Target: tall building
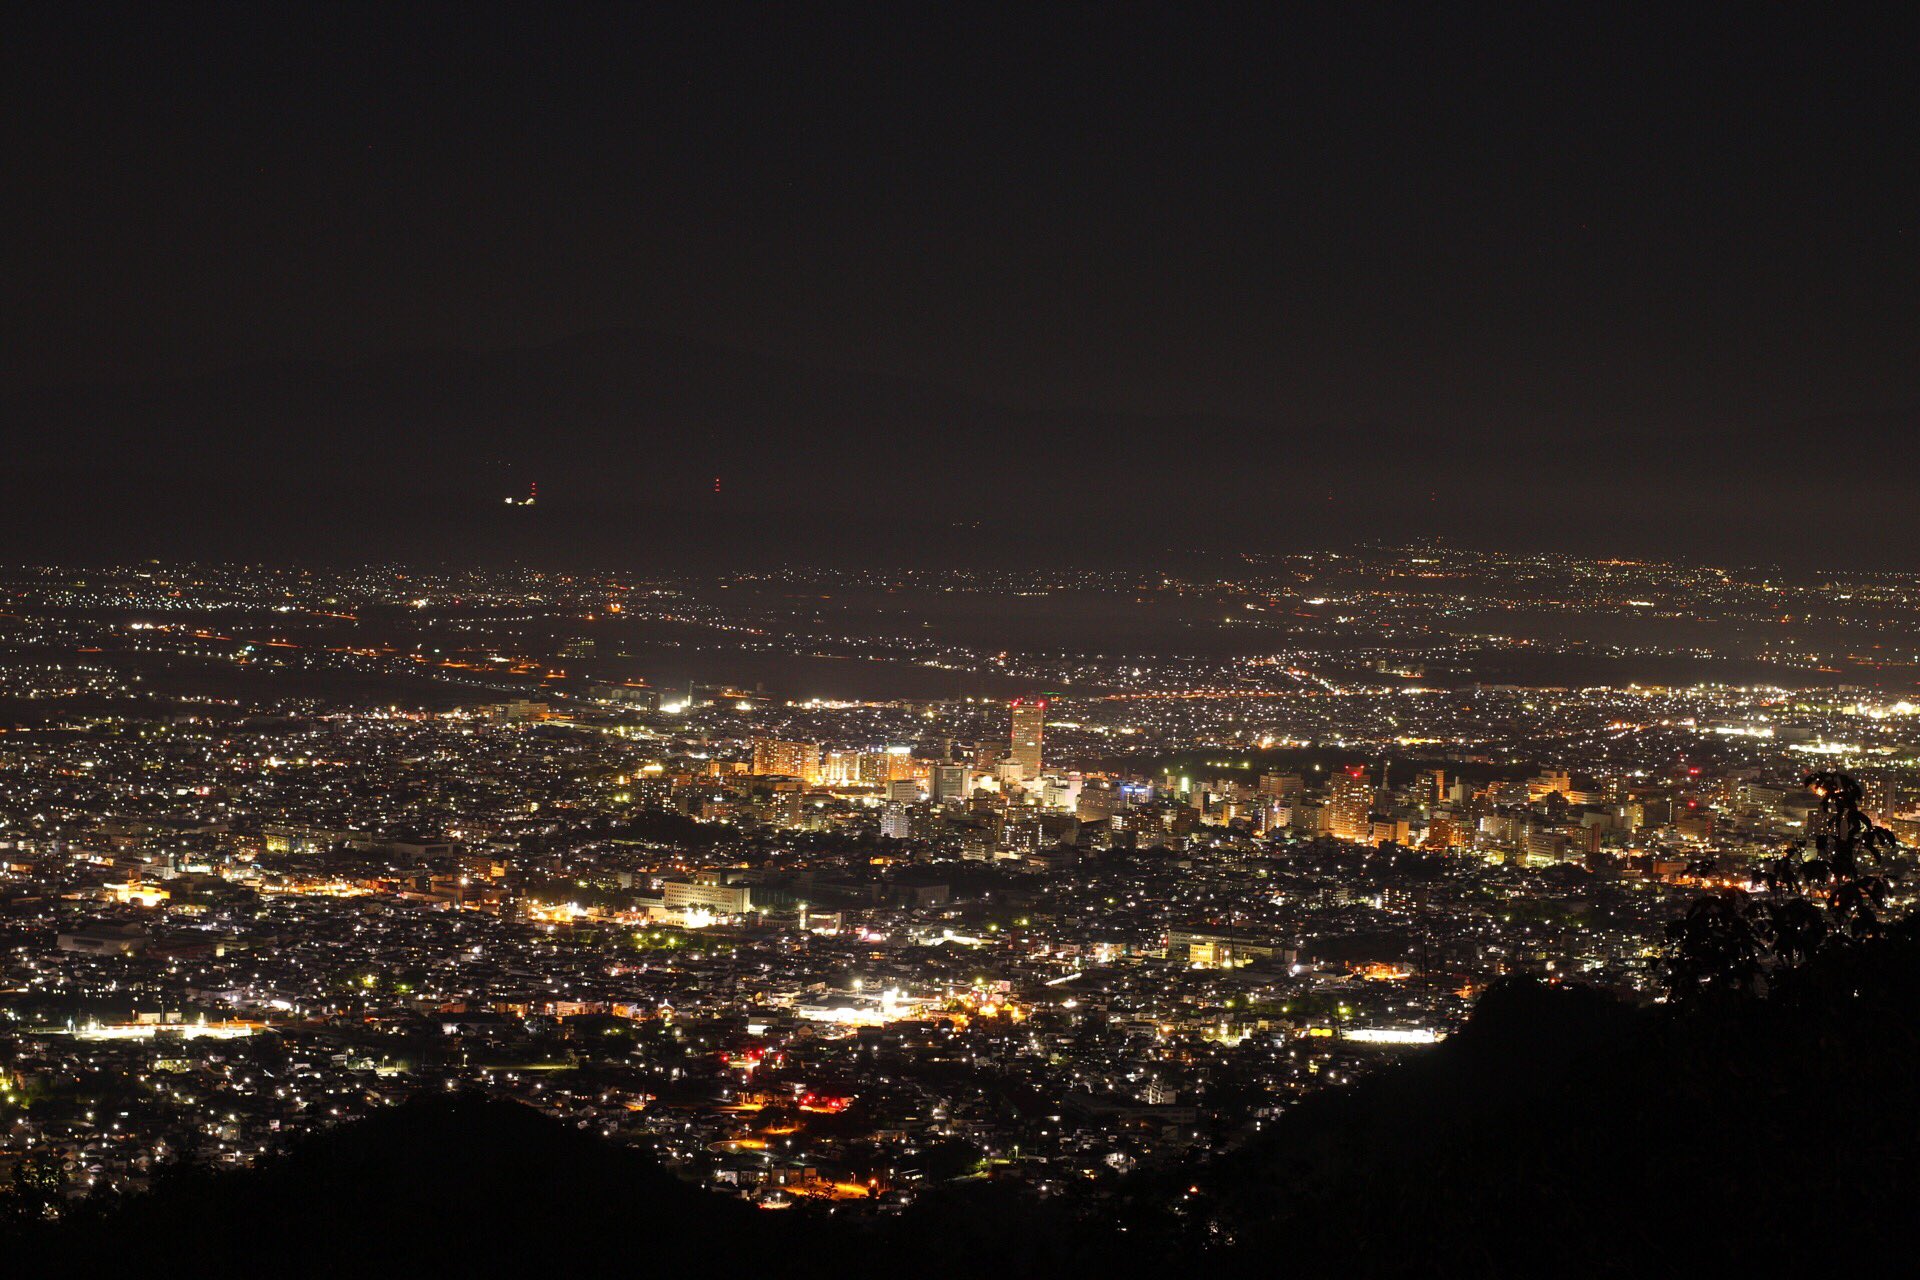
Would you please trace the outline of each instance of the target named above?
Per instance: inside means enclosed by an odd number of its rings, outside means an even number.
[[[1338,838],[1359,841],[1367,841],[1371,833],[1371,813],[1374,795],[1373,782],[1364,766],[1352,766],[1337,773],[1332,780],[1328,805],[1331,833]]]
[[[1288,774],[1268,773],[1261,776],[1258,786],[1261,794],[1272,797],[1284,804],[1289,804],[1300,797],[1305,791],[1304,778],[1298,774]]]
[[[938,763],[933,768],[931,778],[931,799],[938,804],[963,801],[967,798],[969,769],[965,765],[956,763]]]
[[[824,754],[821,771],[821,780],[830,785],[841,785],[858,782],[860,778],[860,761],[862,754],[856,750],[828,749]]]
[[[1024,778],[1031,779],[1039,777],[1042,763],[1042,743],[1047,702],[1044,698],[1030,699],[1021,698],[1011,702],[1011,746],[1009,759],[1021,767]]]
[[[906,780],[917,780],[925,776],[925,769],[913,758],[911,748],[907,746],[892,746],[885,749],[886,764],[885,781],[891,783]]]
[[[819,753],[818,743],[783,741],[756,737],[752,744],[752,773],[762,776],[788,776],[811,782],[817,780]]]

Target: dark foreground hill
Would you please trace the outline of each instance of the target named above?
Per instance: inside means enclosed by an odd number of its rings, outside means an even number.
[[[610,1274],[632,1270],[664,1275],[846,1276],[850,1268],[909,1268],[915,1276],[1059,1274],[1081,1262],[1121,1265],[1098,1231],[1083,1234],[1073,1219],[999,1188],[951,1197],[936,1210],[904,1222],[857,1225],[810,1210],[770,1213],[684,1183],[640,1153],[607,1143],[519,1104],[463,1094],[422,1098],[306,1140],[282,1161],[245,1173],[184,1172],[165,1178],[153,1192],[98,1212],[84,1206],[51,1228],[0,1230],[0,1258],[64,1275],[130,1267],[140,1274],[232,1276],[412,1276]]]
[[[800,1213],[767,1214],[684,1185],[648,1161],[515,1105],[468,1098],[422,1100],[311,1140],[288,1159],[252,1174],[183,1176],[118,1209],[12,1242],[4,1255],[81,1275],[103,1267],[232,1275],[482,1275],[643,1270],[656,1274],[984,1276],[1170,1274],[1199,1269],[1222,1275],[1632,1275],[1862,1272],[1903,1253],[1920,1181],[1920,947],[1910,935],[1826,956],[1766,999],[1682,1010],[1629,1008],[1590,990],[1515,983],[1488,994],[1468,1028],[1428,1056],[1297,1108],[1268,1138],[1200,1169],[1134,1183],[1122,1199],[1091,1204],[1034,1203],[995,1189],[930,1197],[905,1217],[867,1226]]]
[[[1705,1008],[1632,1010],[1590,990],[1516,983],[1488,993],[1468,1027],[1433,1056],[1296,1109],[1270,1140],[1225,1158],[1199,1179],[1203,1204],[1191,1212],[1212,1239],[1230,1239],[1237,1272],[1272,1274],[1290,1263],[1300,1274],[1605,1275],[1847,1273],[1907,1254],[1920,1180],[1920,951],[1909,927],[1903,937],[1828,954],[1763,1000],[1743,999]]]
[[[422,1099],[313,1138],[282,1162],[245,1174],[184,1173],[95,1221],[82,1220],[25,1243],[50,1266],[80,1270],[108,1264],[178,1266],[216,1275],[424,1275],[538,1273],[597,1255],[658,1258],[661,1265],[691,1268],[711,1261],[717,1245],[744,1264],[768,1265],[796,1243],[793,1232],[771,1233],[748,1206],[690,1188],[644,1158],[589,1137],[520,1105],[471,1097]]]

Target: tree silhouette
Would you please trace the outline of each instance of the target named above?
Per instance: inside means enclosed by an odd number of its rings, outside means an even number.
[[[10,1183],[0,1195],[0,1222],[16,1228],[43,1223],[57,1214],[63,1193],[63,1180],[58,1157],[48,1152],[40,1152],[22,1159],[14,1168]]]
[[[1810,839],[1800,840],[1756,871],[1751,892],[1737,889],[1703,895],[1667,928],[1662,960],[1669,994],[1678,1001],[1744,994],[1764,995],[1771,982],[1828,949],[1850,945],[1879,934],[1889,889],[1886,870],[1898,845],[1890,831],[1875,825],[1861,807],[1862,789],[1855,779],[1837,770],[1809,774],[1803,782],[1821,801],[1813,816]]]

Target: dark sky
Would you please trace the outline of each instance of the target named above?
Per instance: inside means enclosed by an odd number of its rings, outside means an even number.
[[[0,390],[196,375],[260,361],[357,361],[434,348],[513,349],[614,326],[640,326],[814,365],[918,378],[1015,409],[1224,415],[1249,425],[1206,446],[1229,454],[1275,423],[1301,448],[1335,427],[1386,459],[1552,447],[1602,468],[1613,436],[1716,448],[1762,428],[1770,447],[1809,420],[1860,422],[1877,448],[1903,439],[1920,405],[1920,111],[1914,22],[1887,6],[1258,6],[817,5],[739,9],[702,5],[460,7],[259,5],[9,9],[4,32],[5,260]]]

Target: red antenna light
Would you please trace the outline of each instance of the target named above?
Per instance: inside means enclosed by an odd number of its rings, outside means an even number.
[[[713,492],[717,495],[721,493],[721,477],[715,475],[713,482]]]

